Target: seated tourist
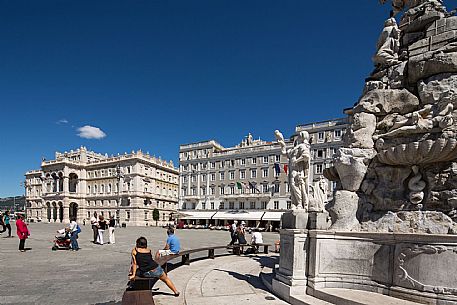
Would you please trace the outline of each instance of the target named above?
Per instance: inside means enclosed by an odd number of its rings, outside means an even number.
[[[157,278],[164,282],[173,292],[175,296],[179,296],[179,293],[174,285],[170,279],[161,267],[153,260],[152,256],[151,251],[147,246],[147,239],[144,237],[139,237],[136,242],[136,247],[132,250],[131,255],[131,271],[129,275],[129,278],[132,282],[138,274],[139,277],[152,278]]]
[[[263,238],[261,233],[259,232],[253,232],[251,238],[251,244],[253,248],[255,253],[257,253],[259,248],[259,246],[258,245],[263,243]]]
[[[167,230],[167,233],[168,237],[166,243],[166,244],[163,250],[159,250],[156,254],[156,259],[162,256],[172,255],[174,254],[178,254],[180,250],[180,242],[178,238],[174,233],[174,228],[170,226]]]

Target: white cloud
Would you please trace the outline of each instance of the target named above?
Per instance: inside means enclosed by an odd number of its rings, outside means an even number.
[[[101,139],[107,136],[106,135],[100,128],[99,128],[88,125],[86,125],[77,129],[78,133],[77,135],[82,138],[91,139]]]
[[[66,119],[61,119],[57,121],[56,124],[67,124],[70,122]]]

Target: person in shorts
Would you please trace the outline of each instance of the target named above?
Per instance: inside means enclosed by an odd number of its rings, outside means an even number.
[[[173,233],[175,232],[174,228],[170,226],[169,228],[168,226],[167,233],[168,237],[166,243],[166,244],[163,250],[159,250],[156,254],[156,260],[160,257],[169,255],[178,254],[180,250],[180,243],[179,238]]]
[[[164,282],[173,292],[175,296],[179,296],[179,293],[171,280],[160,266],[153,259],[151,251],[147,246],[147,240],[145,237],[141,237],[136,240],[136,247],[132,250],[131,255],[132,263],[131,268],[131,272],[129,275],[129,280],[134,281],[136,276],[148,278],[157,278]]]

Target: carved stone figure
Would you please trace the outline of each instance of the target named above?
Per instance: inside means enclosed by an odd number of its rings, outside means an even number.
[[[298,208],[299,209],[308,209],[308,204],[309,200],[308,196],[309,192],[308,185],[310,162],[310,155],[309,134],[305,131],[300,132],[295,139],[293,148],[286,150],[286,146],[283,135],[277,129],[274,134],[281,147],[281,153],[288,158],[288,180],[290,188],[292,209]]]
[[[392,6],[394,15],[395,15],[404,10],[407,9],[406,15],[414,15],[422,11],[426,7],[433,7],[433,8],[441,11],[444,10],[444,7],[441,0],[392,0]],[[385,4],[388,0],[380,0],[380,4]]]
[[[424,198],[424,194],[423,190],[425,189],[426,185],[425,181],[422,180],[422,176],[420,172],[419,171],[419,167],[415,165],[412,168],[412,169],[414,176],[410,179],[408,183],[408,187],[410,191],[409,196],[410,201],[414,204],[418,204],[422,202]]]
[[[400,44],[400,31],[396,22],[395,18],[392,17],[385,21],[384,28],[378,40],[377,45],[377,51],[373,58],[373,61],[376,67],[379,68],[388,67],[400,63],[398,59],[398,55]]]

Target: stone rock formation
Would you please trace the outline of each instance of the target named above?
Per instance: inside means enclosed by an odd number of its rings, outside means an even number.
[[[376,232],[431,233],[442,234],[457,234],[457,142],[457,23],[457,18],[448,13],[441,0],[392,0],[394,15],[405,10],[397,27],[396,19],[391,17],[386,21],[377,45],[377,53],[373,58],[375,69],[367,79],[361,97],[349,113],[351,122],[345,137],[345,145],[334,155],[334,166],[324,171],[325,177],[338,183],[333,200],[328,206],[333,223],[331,229],[340,230],[358,230]]]

